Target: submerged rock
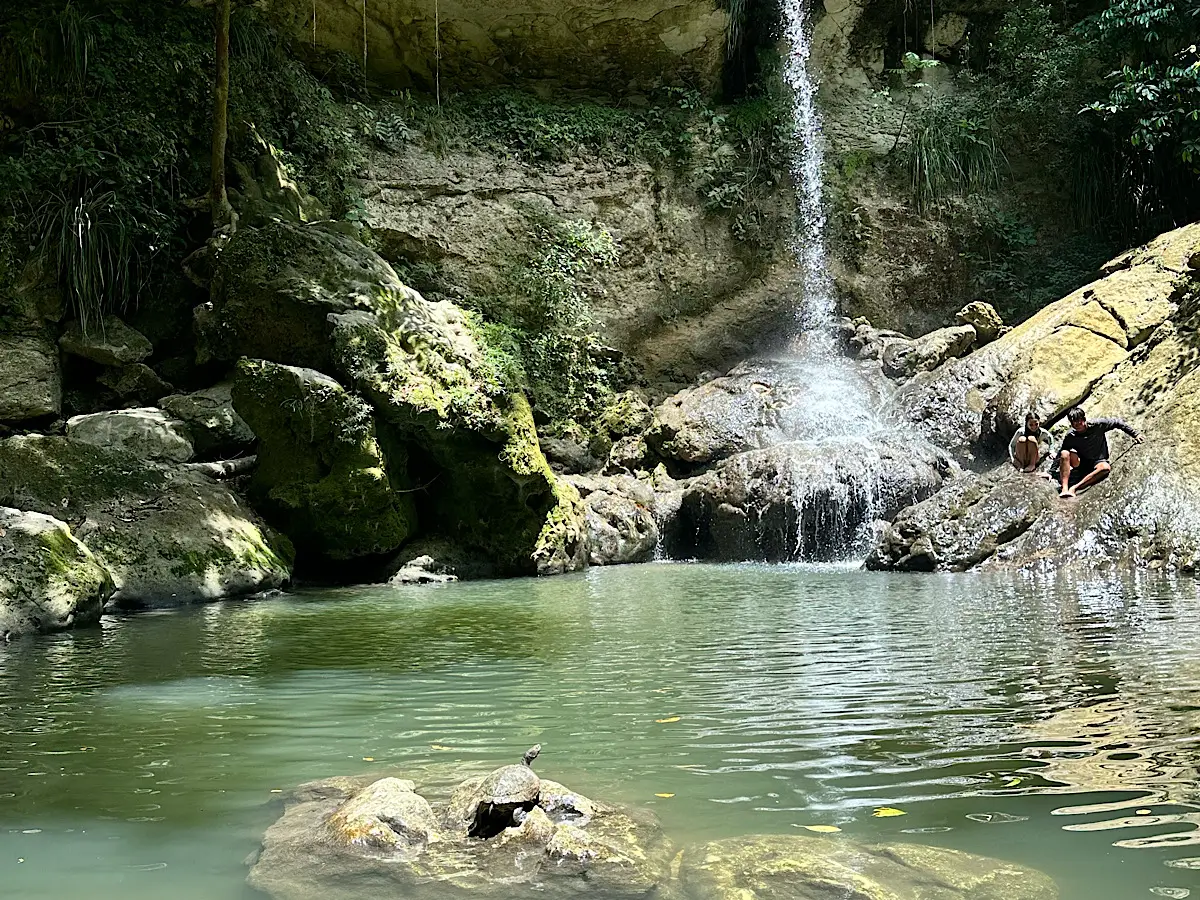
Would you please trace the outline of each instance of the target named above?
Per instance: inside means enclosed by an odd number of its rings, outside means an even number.
[[[259,521],[228,487],[187,466],[167,465],[60,437],[22,436],[0,441],[0,504],[58,517],[72,525],[76,536],[111,574],[115,585],[112,601],[128,606],[166,605],[238,595],[279,587],[290,578],[291,546]]]
[[[370,407],[332,378],[319,372],[257,360],[242,360],[238,365],[232,395],[235,408],[259,437],[258,462],[249,489],[259,509],[303,550],[336,560],[387,553],[395,550],[416,531],[416,510],[408,482],[399,480],[406,472],[402,446],[394,449],[390,467],[383,456]]]
[[[1038,871],[1007,862],[947,849],[910,844],[857,844],[837,839],[783,835],[762,835],[716,841],[684,851],[679,870],[680,883],[689,897],[699,900],[745,900],[768,897],[772,900],[817,900],[821,898],[853,898],[857,900],[1057,900],[1058,891],[1052,879]]]
[[[554,782],[542,781],[525,765],[515,765],[462,781],[448,798],[426,802],[406,779],[334,779],[302,786],[288,799],[283,816],[268,829],[247,881],[277,900],[304,900],[318,894],[328,900],[378,900],[398,896],[436,900],[455,897],[508,899],[523,891],[536,891],[540,896],[622,898],[655,896],[669,883],[672,849],[652,814],[594,802]],[[487,837],[470,836],[480,809],[508,815]]]
[[[83,544],[74,538],[67,524],[49,516],[0,506],[0,618],[0,641],[30,633],[44,633],[96,623],[114,587],[109,573]]]

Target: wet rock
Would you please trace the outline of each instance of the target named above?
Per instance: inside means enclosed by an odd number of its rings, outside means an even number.
[[[62,407],[62,381],[57,349],[50,341],[38,336],[0,336],[0,421],[16,422],[59,414]]]
[[[114,588],[109,573],[83,544],[73,537],[67,524],[49,516],[5,507],[0,507],[0,614],[0,641],[28,634],[49,632],[95,624]]]
[[[941,848],[909,844],[858,844],[836,839],[782,835],[761,835],[717,841],[684,851],[680,866],[680,882],[689,896],[701,900],[747,900],[752,897],[769,897],[773,900],[813,900],[826,897],[844,897],[859,900],[1058,900],[1058,891],[1052,879],[1038,871],[1003,861]]]
[[[153,347],[150,341],[139,332],[131,328],[118,318],[110,315],[105,317],[98,323],[89,324],[86,331],[78,321],[70,323],[58,343],[64,352],[87,359],[102,365],[117,367],[140,362],[152,354]]]
[[[406,791],[411,782],[391,778],[368,785],[369,779],[336,779],[302,786],[288,801],[283,816],[268,829],[248,880],[252,886],[279,900],[299,900],[318,893],[329,900],[363,900],[373,897],[451,898],[455,897],[508,898],[527,890],[551,897],[651,897],[667,887],[672,850],[653,815],[594,802],[554,782],[544,782],[550,801],[546,806],[532,793],[495,793],[497,773],[463,780],[448,799],[432,798],[432,822]],[[485,838],[467,835],[484,798],[489,803],[520,800],[512,824]],[[530,787],[537,777],[525,766],[503,767],[523,770]]]
[[[895,438],[861,440],[851,439],[821,443],[794,442],[736,455],[685,484],[681,507],[667,548],[673,556],[723,560],[765,559],[770,561],[846,558],[867,541],[872,524],[937,491],[950,469],[949,461],[932,447]]]
[[[458,577],[449,571],[447,567],[428,555],[420,555],[412,558],[403,563],[389,579],[389,583],[393,585],[447,583],[458,581]]]
[[[405,545],[390,561],[384,572],[392,584],[415,583],[430,583],[460,580],[475,580],[497,577],[497,572],[493,564],[450,540],[436,536],[422,536]]]
[[[589,561],[591,565],[609,565],[644,562],[653,558],[658,544],[659,530],[654,516],[655,492],[647,483],[636,478],[619,476],[578,476],[571,479],[583,498],[585,506]]]
[[[416,531],[416,509],[406,477],[406,459],[402,446],[396,446],[386,460],[377,437],[371,407],[331,378],[317,371],[256,360],[242,360],[238,365],[231,396],[236,410],[259,437],[258,464],[248,490],[257,507],[301,549],[330,559],[344,560],[394,551]]]
[[[601,468],[602,461],[593,456],[587,447],[577,441],[567,438],[539,437],[539,442],[547,459],[555,470],[568,474],[574,474],[591,471]]]
[[[962,308],[955,316],[956,321],[963,325],[970,325],[976,332],[978,346],[982,346],[997,338],[1004,327],[1004,321],[992,305],[982,301],[973,301]]]
[[[651,470],[657,461],[657,456],[651,451],[644,435],[633,435],[619,439],[614,443],[603,470],[604,474],[610,475],[624,473],[632,473]]]
[[[935,331],[907,342],[895,340],[886,343],[882,352],[881,359],[884,372],[891,378],[906,378],[918,373],[936,369],[948,360],[961,356],[969,350],[976,340],[976,333],[972,325],[961,325]]]
[[[63,437],[22,436],[0,441],[0,504],[63,519],[112,576],[115,586],[113,601],[126,606],[155,606],[241,595],[282,586],[290,577],[291,545],[262,524],[228,487],[186,466],[161,464],[111,449],[84,444]]]
[[[140,459],[179,463],[189,462],[194,456],[194,449],[185,425],[157,408],[147,407],[133,409],[109,411],[73,417],[67,422],[67,434],[72,441],[124,453]]]
[[[232,383],[225,383],[188,394],[172,394],[162,397],[160,405],[164,410],[186,423],[198,456],[202,459],[222,459],[250,451],[256,439],[254,433],[232,406]]]

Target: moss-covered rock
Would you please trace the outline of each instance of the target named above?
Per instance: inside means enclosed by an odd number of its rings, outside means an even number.
[[[416,511],[407,481],[403,447],[392,448],[386,461],[380,447],[371,408],[332,378],[316,371],[256,360],[243,360],[238,363],[232,396],[235,408],[259,437],[258,465],[251,482],[251,494],[258,507],[303,550],[339,560],[394,551],[416,530]]]
[[[112,575],[116,588],[112,599],[126,606],[166,605],[240,595],[281,586],[289,579],[292,551],[289,543],[262,524],[229,488],[188,467],[154,463],[126,454],[53,436],[22,436],[0,441],[0,505],[56,516],[71,524],[77,536]]]
[[[83,544],[74,538],[66,524],[50,516],[0,506],[0,614],[0,640],[30,633],[43,633],[92,624],[98,621],[104,604],[114,590],[110,574]]]
[[[20,421],[59,414],[62,407],[62,379],[57,349],[50,341],[41,336],[14,336],[0,335],[0,421]]]

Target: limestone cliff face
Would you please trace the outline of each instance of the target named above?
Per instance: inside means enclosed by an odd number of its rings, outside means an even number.
[[[724,58],[728,16],[711,0],[439,0],[276,0],[276,8],[296,36],[361,59],[366,45],[366,63],[373,76],[397,86],[453,90],[504,83],[541,81],[620,92],[686,82],[716,88]]]

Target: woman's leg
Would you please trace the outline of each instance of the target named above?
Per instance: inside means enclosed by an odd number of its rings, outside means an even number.
[[[1014,456],[1016,467],[1024,472],[1032,472],[1036,467],[1038,460],[1039,450],[1036,439],[1028,437],[1020,437],[1018,441]]]

